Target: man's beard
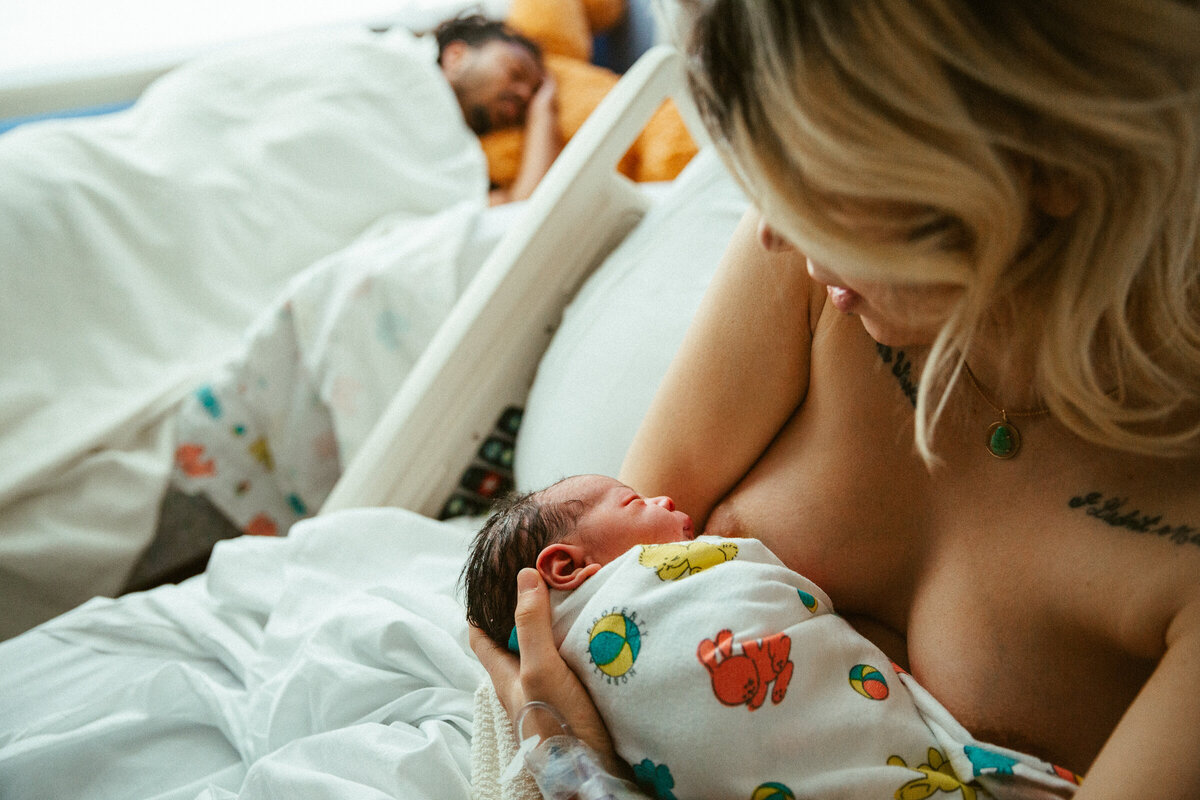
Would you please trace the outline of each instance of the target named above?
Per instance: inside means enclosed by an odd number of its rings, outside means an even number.
[[[468,111],[466,115],[468,125],[476,134],[481,136],[489,132],[492,126],[490,117],[486,109],[482,106],[478,105],[474,105]]]

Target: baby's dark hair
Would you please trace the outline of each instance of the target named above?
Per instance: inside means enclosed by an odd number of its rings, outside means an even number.
[[[472,541],[466,563],[459,579],[465,594],[468,621],[485,632],[490,638],[506,647],[513,629],[516,600],[516,575],[523,568],[536,566],[537,557],[544,547],[568,537],[585,509],[581,500],[545,502],[541,491],[510,494],[493,504],[493,512]]]
[[[471,47],[478,47],[492,40],[497,40],[518,45],[528,50],[535,60],[540,63],[542,59],[541,49],[534,41],[519,33],[504,22],[490,19],[480,14],[463,14],[442,22],[432,31],[438,46],[438,63],[440,64],[444,49],[451,42],[460,40]]]

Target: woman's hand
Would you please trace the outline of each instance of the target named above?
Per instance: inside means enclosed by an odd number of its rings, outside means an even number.
[[[595,706],[583,685],[558,653],[553,641],[549,592],[536,570],[527,567],[519,573],[517,581],[518,593],[515,617],[520,653],[520,659],[499,646],[476,627],[470,630],[470,645],[491,677],[501,702],[515,724],[515,716],[528,701],[541,701],[555,707],[569,723],[575,735],[595,750],[603,760],[602,766],[613,775],[625,779],[632,778],[629,768],[614,752],[609,734]],[[561,732],[542,714],[533,714],[527,720],[526,733],[533,724],[533,731],[545,737]]]

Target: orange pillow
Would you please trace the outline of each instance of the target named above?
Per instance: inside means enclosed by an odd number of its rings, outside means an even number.
[[[587,62],[592,57],[592,32],[583,4],[578,0],[512,0],[506,22],[515,29],[539,44],[545,53],[566,56]]]
[[[653,115],[645,128],[619,163],[617,169],[634,181],[660,181],[674,179],[698,150],[673,104],[668,102]],[[570,139],[619,78],[617,74],[605,68],[562,55],[546,54],[545,59],[546,67],[558,84],[560,127],[565,141]],[[491,182],[498,187],[510,186],[519,170],[524,133],[519,129],[509,129],[486,134],[481,140],[488,162]]]
[[[615,26],[624,16],[626,9],[625,0],[583,0],[584,9],[592,33],[595,34],[604,32]]]

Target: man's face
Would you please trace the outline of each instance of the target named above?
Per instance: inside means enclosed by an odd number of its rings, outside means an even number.
[[[522,124],[530,101],[543,79],[542,68],[531,52],[521,45],[501,40],[492,40],[474,47],[461,42],[452,42],[445,46],[442,57],[442,68],[462,107],[467,124],[476,134],[481,135],[490,131]]]

